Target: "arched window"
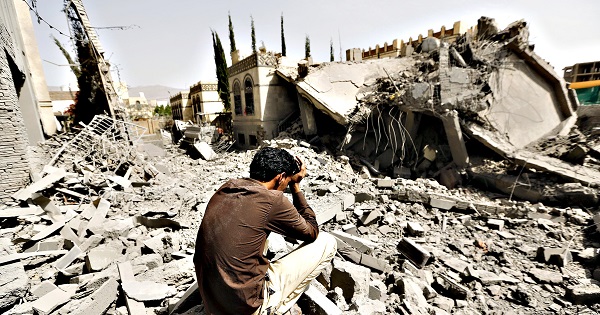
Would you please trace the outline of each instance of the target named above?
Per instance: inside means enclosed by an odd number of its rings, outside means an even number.
[[[137,110],[141,110],[142,106],[141,107],[141,103],[138,99],[138,101],[136,101],[136,108]]]
[[[254,106],[253,89],[253,85],[251,77],[247,76],[249,77],[246,77],[244,82],[245,100],[245,111],[246,115],[253,115],[254,113]]]
[[[234,95],[234,105],[235,115],[241,115],[243,114],[242,110],[242,106],[241,93],[239,81],[235,80],[233,89]]]

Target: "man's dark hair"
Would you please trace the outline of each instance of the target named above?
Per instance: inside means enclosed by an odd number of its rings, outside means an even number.
[[[296,160],[290,153],[283,149],[269,147],[265,147],[256,153],[250,165],[250,178],[263,182],[267,182],[271,180],[281,173],[285,173],[289,176],[293,175],[299,172],[300,170]]]

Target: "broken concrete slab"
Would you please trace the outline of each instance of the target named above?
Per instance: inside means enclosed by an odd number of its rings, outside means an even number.
[[[330,285],[332,288],[339,287],[343,290],[344,298],[348,301],[355,299],[361,296],[368,296],[370,280],[370,271],[368,268],[334,258],[333,263],[333,268],[331,272],[331,281]]]
[[[116,262],[118,258],[123,256],[115,248],[105,247],[101,248],[97,247],[90,250],[87,255],[85,260],[87,269],[90,271],[99,271],[104,269],[112,263]]]
[[[50,292],[58,288],[55,284],[50,281],[46,280],[36,286],[31,288],[30,292],[37,297],[40,298]]]
[[[103,223],[105,220],[107,214],[110,207],[110,203],[105,199],[101,198],[93,202],[96,208],[91,218],[86,227],[86,229],[95,234],[102,234],[103,230]]]
[[[406,238],[402,238],[400,242],[398,243],[397,248],[400,253],[405,257],[409,259],[412,263],[421,268],[425,266],[431,256],[431,254],[421,246],[410,239]]]
[[[317,314],[322,315],[339,315],[343,314],[341,310],[329,299],[324,295],[316,288],[314,286],[310,285],[308,289],[304,293],[314,304],[317,309]]]
[[[335,237],[340,240],[350,245],[359,251],[365,253],[370,253],[376,246],[377,248],[377,243],[357,236],[352,235],[342,231],[336,230],[329,232]]]
[[[96,290],[90,296],[83,300],[77,309],[72,313],[78,315],[103,314],[107,310],[112,303],[116,300],[118,292],[118,283],[114,278],[110,278],[105,282]]]
[[[174,295],[178,292],[174,288],[166,284],[149,281],[136,281],[134,277],[132,268],[130,263],[128,261],[123,263],[118,264],[119,273],[121,277],[122,287],[128,297],[140,302],[149,301],[161,300]]]
[[[560,284],[563,282],[563,277],[561,273],[556,272],[543,269],[536,268],[532,268],[529,272],[529,273],[533,278],[535,280],[539,283]]]
[[[71,298],[71,294],[60,289],[57,288],[41,297],[32,303],[32,308],[39,314],[45,315],[50,313],[58,307],[68,302]]]
[[[17,200],[25,201],[29,198],[31,198],[32,194],[44,189],[52,186],[56,182],[60,180],[65,177],[67,173],[63,168],[60,168],[48,174],[44,177],[28,186],[16,192],[12,197]]]
[[[204,159],[208,161],[215,160],[218,156],[210,146],[208,143],[204,142],[194,143],[194,147],[202,157]]]
[[[62,271],[66,269],[74,260],[78,258],[82,251],[75,243],[72,249],[66,254],[58,260],[56,262],[54,265],[58,270]]]

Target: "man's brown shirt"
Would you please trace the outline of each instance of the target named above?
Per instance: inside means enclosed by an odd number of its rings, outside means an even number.
[[[263,255],[266,239],[271,231],[300,240],[310,242],[314,241],[318,234],[318,228],[314,212],[308,205],[302,193],[293,193],[293,205],[280,191],[267,189],[254,179],[233,179],[222,185],[209,202],[197,236],[194,260],[199,287],[207,314],[251,314],[263,304],[263,285],[269,262]]]

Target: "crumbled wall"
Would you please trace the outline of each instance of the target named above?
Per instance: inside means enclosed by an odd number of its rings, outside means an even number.
[[[25,186],[29,181],[29,169],[26,157],[26,149],[28,142],[23,117],[18,104],[18,98],[10,65],[10,59],[15,60],[14,49],[9,32],[4,24],[0,23],[0,202],[4,202],[9,200],[11,195],[19,189]]]

